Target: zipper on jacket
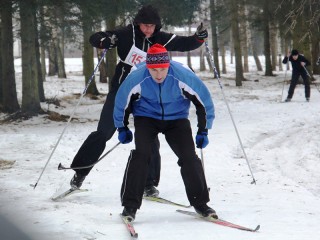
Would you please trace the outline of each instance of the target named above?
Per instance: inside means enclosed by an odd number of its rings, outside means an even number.
[[[160,114],[163,116],[161,117],[163,121],[164,119],[164,110],[162,102],[161,91],[161,82],[159,85],[159,92],[160,104],[162,111],[161,109],[162,113]]]
[[[122,72],[119,78],[119,86],[121,84],[121,80],[123,75],[125,71],[124,67],[122,67]]]
[[[145,44],[146,38],[144,38],[143,43],[142,50],[146,52],[148,50],[145,50]]]

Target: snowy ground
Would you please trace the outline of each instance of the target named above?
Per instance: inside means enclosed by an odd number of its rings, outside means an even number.
[[[213,128],[209,133],[210,144],[204,151],[204,162],[207,181],[210,188],[211,201],[209,205],[215,209],[221,218],[250,227],[261,225],[260,231],[256,233],[244,232],[196,220],[191,217],[176,213],[177,207],[144,201],[136,217],[135,226],[140,239],[205,240],[213,239],[226,240],[290,240],[319,239],[320,231],[318,224],[320,220],[319,200],[320,194],[320,93],[313,84],[310,103],[305,101],[303,85],[298,85],[291,103],[281,103],[282,90],[284,86],[283,99],[286,95],[289,85],[283,84],[285,78],[290,79],[291,72],[273,72],[278,76],[272,77],[265,77],[263,72],[256,72],[254,65],[242,87],[235,87],[233,65],[228,65],[229,73],[220,77],[224,92],[229,105],[257,185],[251,184],[252,178],[238,138],[217,80],[212,78],[213,74],[208,72],[199,74],[210,88],[216,109],[216,117]],[[68,166],[76,152],[89,133],[95,130],[105,96],[95,100],[84,98],[75,115],[76,120],[71,122],[35,190],[29,184],[35,184],[66,123],[50,121],[43,115],[26,121],[0,125],[0,162],[9,161],[7,167],[0,166],[0,213],[8,218],[34,239],[71,240],[92,239],[131,239],[119,217],[122,208],[120,204],[120,187],[125,166],[129,152],[133,144],[119,146],[94,168],[86,179],[83,188],[87,188],[90,192],[80,193],[69,197],[60,202],[52,202],[49,198],[58,191],[66,190],[74,171],[58,171],[57,167],[60,162]],[[78,61],[67,59],[67,79],[60,80],[55,77],[48,77],[45,83],[46,97],[51,98],[55,97],[61,101],[61,107],[57,108],[53,105],[43,104],[43,108],[70,115],[79,99],[79,94],[84,90],[84,81],[79,70],[81,66]],[[161,196],[188,205],[177,163],[177,159],[161,135],[162,174],[159,188]],[[19,98],[21,98],[21,72],[17,61],[17,85]],[[106,151],[118,143],[116,134],[107,144]],[[196,120],[193,107],[190,118],[196,132]],[[102,94],[107,92],[107,84],[97,84]],[[194,59],[194,68],[197,69],[198,60]],[[0,119],[5,117],[2,113]]]

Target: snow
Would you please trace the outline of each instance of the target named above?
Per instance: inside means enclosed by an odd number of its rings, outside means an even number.
[[[263,72],[256,71],[251,58],[251,72],[245,75],[248,81],[244,81],[242,87],[235,87],[234,74],[234,65],[228,63],[228,73],[221,76],[222,91],[212,73],[208,72],[198,73],[211,91],[216,110],[216,116],[213,129],[209,131],[210,145],[203,150],[205,171],[211,198],[209,205],[213,207],[221,218],[248,227],[255,227],[258,223],[262,226],[258,233],[245,232],[197,220],[192,217],[177,213],[177,207],[153,202],[144,201],[136,216],[135,227],[140,239],[207,240],[211,239],[228,240],[288,240],[319,239],[320,231],[318,224],[320,217],[319,203],[320,189],[320,107],[320,93],[313,84],[311,88],[311,99],[309,103],[305,101],[303,84],[297,87],[291,103],[280,103],[286,96],[289,85],[283,82],[290,79],[291,71],[274,71],[275,77],[266,77]],[[105,97],[104,95],[95,100],[85,97],[76,111],[74,120],[70,122],[36,188],[29,186],[36,183],[67,122],[49,121],[44,114],[29,120],[0,124],[0,162],[8,161],[13,165],[0,168],[0,213],[29,235],[33,239],[62,239],[66,240],[81,239],[131,239],[119,216],[122,209],[120,201],[120,187],[129,152],[134,144],[120,145],[95,166],[82,186],[90,191],[72,195],[59,202],[54,202],[49,199],[57,193],[68,189],[70,180],[73,174],[72,170],[58,171],[57,167],[60,162],[65,166],[69,166],[76,152],[90,132],[95,131]],[[72,113],[84,88],[84,80],[81,74],[81,59],[66,59],[67,79],[59,79],[55,77],[47,77],[45,84],[46,98],[58,98],[61,102],[60,108],[43,102],[42,108],[69,115]],[[158,188],[162,197],[184,204],[188,204],[176,157],[171,150],[162,135],[160,134],[162,163],[161,181]],[[18,96],[21,101],[21,62],[16,59],[16,75]],[[106,152],[118,142],[116,134],[106,145]],[[190,117],[194,131],[196,131],[195,109],[192,107]],[[108,93],[107,84],[97,83],[100,93]],[[193,67],[197,72],[199,59],[193,58]],[[234,125],[237,129],[247,158],[246,160]],[[235,124],[232,121],[225,100],[229,105]],[[173,58],[184,63],[186,58]],[[251,184],[254,176],[258,183]],[[5,114],[0,114],[1,119],[5,119]],[[253,176],[250,172],[247,160],[252,170]]]

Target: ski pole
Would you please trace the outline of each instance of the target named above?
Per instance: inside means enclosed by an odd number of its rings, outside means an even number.
[[[306,72],[308,77],[310,78],[310,83],[311,81],[311,76],[305,66],[302,67],[304,68]],[[314,83],[316,87],[316,88],[319,92],[320,94],[320,89],[318,87],[317,83]],[[320,59],[320,58],[319,57],[319,59]],[[318,59],[318,61],[319,61],[319,60]]]
[[[119,145],[122,143],[120,142],[119,142],[109,150],[102,156],[96,161],[95,162],[91,164],[86,166],[76,167],[65,167],[60,163],[59,162],[58,169],[59,170],[63,170],[74,169],[72,170],[80,169],[84,169],[92,167],[95,165],[111,152]]]
[[[303,66],[304,70],[305,70],[307,75],[310,79],[311,81],[311,76],[305,66]]]
[[[206,177],[204,164],[203,149],[201,148],[200,150],[201,162],[204,174],[204,177],[206,181]],[[208,189],[208,192],[210,192],[210,187],[206,188]]]
[[[256,180],[255,179],[249,163],[247,156],[242,143],[237,127],[234,120],[228,103],[225,96],[218,72],[217,71],[214,63],[213,56],[210,51],[207,41],[205,41],[206,50],[210,57],[211,63],[212,63],[212,67],[214,71],[214,73],[218,81],[223,97],[224,101],[226,105],[230,116],[235,130],[240,144],[242,150],[247,163],[249,169],[253,180],[251,183],[252,184],[256,184]]]
[[[91,83],[98,68],[106,55],[107,49],[105,49],[100,60],[99,61],[92,74],[78,102],[69,118],[67,123],[66,124],[51,153],[44,167],[43,168],[41,173],[37,181],[33,186],[31,183],[31,186],[35,189],[43,174],[45,170],[55,151],[66,130],[69,125],[70,122],[73,117],[76,110],[83,98],[88,88]]]

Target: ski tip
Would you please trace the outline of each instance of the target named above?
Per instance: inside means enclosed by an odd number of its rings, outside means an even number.
[[[59,170],[63,170],[64,168],[62,164],[60,163],[59,162],[58,169]]]
[[[254,232],[258,231],[260,229],[260,225],[256,225],[258,226],[254,229]]]

